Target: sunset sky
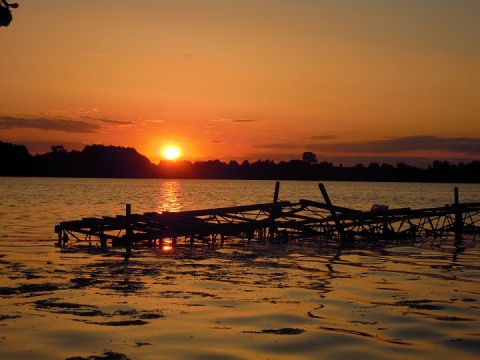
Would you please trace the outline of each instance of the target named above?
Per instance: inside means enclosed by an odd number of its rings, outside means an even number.
[[[170,142],[180,147],[183,159],[193,161],[212,159],[242,161],[299,159],[306,150],[315,153],[319,161],[348,165],[404,161],[411,165],[426,166],[436,159],[454,162],[480,160],[480,0],[358,1],[284,0],[226,1],[190,0],[85,1],[73,0],[18,1],[19,9],[12,9],[13,20],[9,27],[0,27],[0,141],[26,144],[31,153],[45,153],[54,145],[64,145],[67,150],[81,150],[85,145],[100,144],[133,147],[157,164],[164,146]]]

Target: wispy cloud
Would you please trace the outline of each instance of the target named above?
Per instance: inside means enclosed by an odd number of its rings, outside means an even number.
[[[99,119],[93,119],[95,120],[104,123],[112,124],[117,125],[134,125],[135,123],[135,122],[128,120],[116,120],[101,118],[97,118]]]
[[[266,120],[248,119],[232,119],[222,118],[220,119],[213,119],[210,121],[215,122],[219,122],[238,123],[263,123],[267,122]]]
[[[311,136],[310,139],[313,140],[331,140],[336,138],[339,136],[333,135],[318,135],[314,136]]]
[[[156,124],[162,124],[166,122],[164,119],[154,117],[142,118],[144,117],[140,117],[136,119],[135,123],[140,123],[151,124],[149,123]]]
[[[273,143],[269,144],[256,144],[251,146],[252,148],[256,148],[275,149],[302,149],[303,147],[302,145],[293,143]]]
[[[222,118],[220,119],[212,119],[209,121],[216,122],[231,122],[231,119],[228,119]]]
[[[480,154],[480,139],[476,138],[444,138],[433,136],[425,136],[417,136],[401,137],[358,143],[314,143],[307,146],[311,151],[332,152],[343,152],[359,154],[362,153],[382,154],[416,151],[444,151],[460,153]]]
[[[7,116],[2,116],[0,119],[0,129],[7,129],[26,128],[43,130],[48,131],[56,131],[74,133],[93,133],[97,132],[102,128],[98,125],[85,121],[70,120],[60,119],[38,118],[26,119],[28,118],[19,118]]]
[[[83,107],[76,107],[78,108],[73,108],[57,109],[39,113],[46,118],[53,118],[57,117],[66,119],[89,118],[93,114],[98,113],[100,110],[96,108],[91,108],[87,109]]]
[[[233,119],[232,122],[237,123],[255,123],[260,122],[259,120],[247,119]]]

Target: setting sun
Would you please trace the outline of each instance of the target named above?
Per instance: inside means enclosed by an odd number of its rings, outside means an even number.
[[[166,147],[165,147],[162,152],[164,158],[168,160],[176,160],[181,154],[181,152],[179,148],[175,146],[171,145],[170,145]]]

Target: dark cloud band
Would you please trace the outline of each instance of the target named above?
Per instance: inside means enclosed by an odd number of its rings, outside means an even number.
[[[423,151],[430,151],[428,150],[476,154],[480,154],[480,139],[474,138],[443,138],[432,136],[412,136],[410,137],[402,137],[358,143],[316,143],[310,144],[306,147],[312,151],[318,151],[330,153],[334,152],[353,153],[372,153],[376,154],[387,153],[395,153],[422,150]]]
[[[75,133],[95,133],[102,128],[98,125],[83,121],[65,120],[41,118],[28,119],[26,118],[17,118],[5,116],[0,118],[0,129],[5,129],[26,128],[43,130],[48,131],[55,131]]]

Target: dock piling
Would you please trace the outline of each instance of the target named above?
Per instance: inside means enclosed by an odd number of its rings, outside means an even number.
[[[279,212],[277,207],[279,194],[280,182],[276,181],[275,189],[274,194],[272,207],[270,211],[270,218],[269,235],[271,239],[273,239],[277,231],[277,229],[275,225],[275,221],[278,216],[278,212]],[[249,240],[250,242],[250,237]]]
[[[330,212],[338,233],[339,233],[342,243],[346,243],[347,241],[348,240],[343,228],[341,225],[334,208],[332,204],[328,194],[323,184],[324,183],[319,183],[318,185],[323,196],[328,209]]]
[[[458,187],[454,187],[454,205],[456,209],[455,216],[454,229],[455,237],[458,239],[462,237],[463,227],[463,214],[460,207],[459,200],[459,192]]]
[[[133,238],[132,240],[133,235],[133,231],[131,227],[131,204],[126,204],[126,208],[125,227],[125,232],[126,230],[125,239],[126,252],[125,257],[130,256],[131,252],[131,248],[133,244]]]
[[[280,182],[278,181],[276,181],[275,190],[274,194],[273,203],[277,203],[278,202],[279,190],[280,186]]]

